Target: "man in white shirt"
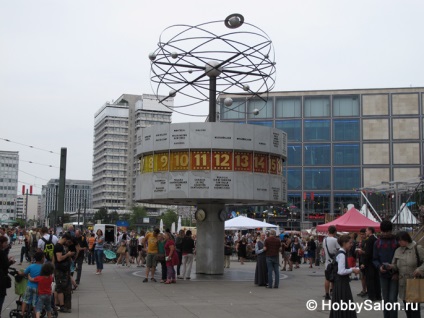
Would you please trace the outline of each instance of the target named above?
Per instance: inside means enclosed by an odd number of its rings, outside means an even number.
[[[337,250],[341,248],[340,247],[337,241],[336,235],[337,231],[335,226],[329,226],[328,231],[328,235],[323,241],[323,248],[325,252],[325,262],[324,269],[326,269],[328,264],[330,264],[335,256],[336,256]],[[325,276],[325,297],[326,301],[331,299],[330,294],[330,284],[332,284]]]
[[[5,228],[0,228],[0,236],[3,236],[7,238],[8,240],[8,244],[10,244],[10,237],[8,236]]]
[[[43,227],[41,230],[41,237],[38,241],[38,247],[39,251],[44,251],[45,245],[43,238],[48,242],[50,238],[50,235],[52,235],[52,244],[55,245],[57,244],[58,240],[58,239],[55,235],[51,234],[48,233],[48,231],[47,227]]]

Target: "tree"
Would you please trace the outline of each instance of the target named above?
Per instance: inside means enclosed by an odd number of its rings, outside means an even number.
[[[93,219],[93,220],[95,224],[97,220],[101,220],[101,222],[105,221],[108,217],[108,213],[106,208],[102,207],[94,214]]]
[[[142,223],[142,218],[146,217],[147,216],[147,212],[144,206],[133,206],[132,208],[132,212],[129,218],[130,227],[134,227],[136,225],[134,224],[138,224]]]
[[[162,216],[162,218],[165,230],[167,228],[169,228],[170,229],[173,222],[177,223],[178,221],[178,217],[177,213],[173,210],[168,208]]]
[[[19,227],[24,228],[25,228],[25,220],[18,218],[15,220]]]
[[[119,213],[118,215],[117,211],[113,211],[108,214],[109,223],[114,224],[119,220]]]

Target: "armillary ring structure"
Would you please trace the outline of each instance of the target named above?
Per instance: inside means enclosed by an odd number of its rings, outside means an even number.
[[[200,115],[190,114],[185,108],[198,105],[209,100],[209,122],[216,122],[216,101],[219,94],[241,95],[245,98],[262,101],[254,105],[263,105],[249,111],[257,116],[267,102],[269,92],[274,88],[276,71],[275,64],[275,57],[272,42],[266,33],[257,27],[244,21],[244,17],[239,14],[232,14],[223,21],[213,21],[194,26],[186,25],[174,25],[165,29],[160,36],[157,49],[148,55],[151,62],[151,80],[153,92],[162,104],[176,112],[192,116],[205,116],[205,114]],[[238,112],[238,106],[231,98],[224,99],[225,111]],[[170,97],[174,97],[178,94],[182,103],[177,105],[167,102]]]

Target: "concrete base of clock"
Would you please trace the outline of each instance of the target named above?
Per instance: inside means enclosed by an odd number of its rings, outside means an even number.
[[[225,224],[219,217],[219,212],[226,207],[224,204],[200,204],[196,208],[203,209],[206,213],[206,217],[204,221],[197,221],[196,263],[196,274],[222,275],[224,272],[224,246]]]

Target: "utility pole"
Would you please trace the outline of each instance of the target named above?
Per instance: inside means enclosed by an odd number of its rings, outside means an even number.
[[[25,201],[26,199],[25,208],[25,227],[27,227],[27,221],[28,205],[28,189],[26,189],[26,197]]]
[[[79,205],[77,217],[77,221],[78,225],[77,225],[80,230],[81,230],[80,221],[81,204],[82,202],[81,203],[82,197],[82,192],[80,188],[79,195],[80,193],[79,198]]]
[[[86,229],[86,205],[87,199],[85,195],[84,201],[84,205],[83,220],[83,228]]]
[[[58,207],[58,212],[57,210],[59,217],[62,217],[62,221],[64,216],[65,196],[66,173],[66,166],[67,152],[67,148],[61,148],[60,169],[59,186]]]

